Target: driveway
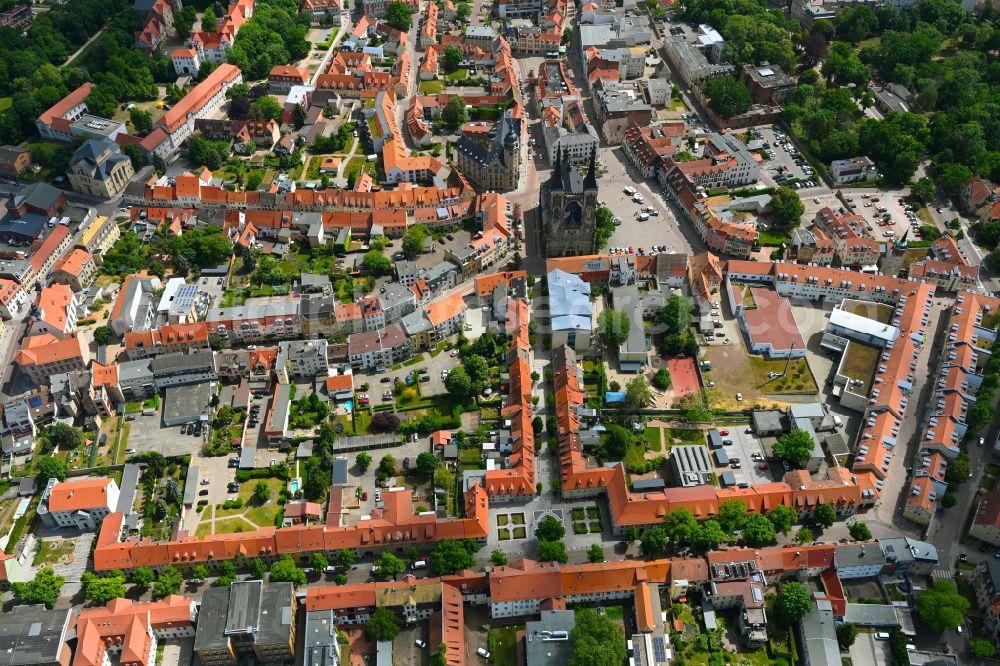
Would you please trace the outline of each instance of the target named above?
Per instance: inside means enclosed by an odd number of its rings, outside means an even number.
[[[153,451],[160,453],[167,457],[176,457],[186,455],[193,455],[201,450],[203,439],[192,434],[181,434],[181,426],[166,427],[162,425],[161,417],[159,413],[147,416],[140,413],[128,415],[135,417],[131,424],[128,446],[138,453]]]

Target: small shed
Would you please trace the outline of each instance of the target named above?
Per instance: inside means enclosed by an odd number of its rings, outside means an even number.
[[[728,466],[730,462],[729,457],[727,453],[722,447],[713,451],[714,457],[718,466]]]
[[[735,475],[733,471],[727,470],[721,474],[719,478],[720,484],[724,487],[731,487],[737,484]]]
[[[458,449],[457,445],[451,444],[444,445],[443,456],[445,460],[456,460],[458,457]]]

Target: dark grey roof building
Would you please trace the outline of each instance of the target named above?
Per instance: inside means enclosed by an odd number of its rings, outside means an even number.
[[[66,642],[72,616],[72,609],[47,610],[43,604],[33,606],[19,606],[0,616],[0,666],[59,666],[69,663],[71,651]]]
[[[194,648],[203,663],[234,663],[231,656],[235,654],[237,663],[252,655],[262,663],[291,663],[294,658],[296,601],[291,583],[267,583],[257,580],[236,582],[227,588],[209,588],[203,596]]]

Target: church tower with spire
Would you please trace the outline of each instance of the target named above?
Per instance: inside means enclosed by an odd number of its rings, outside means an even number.
[[[540,207],[543,212],[545,255],[551,257],[586,255],[595,253],[596,212],[598,203],[598,186],[596,172],[596,148],[592,151],[586,175],[582,177],[576,167],[558,151],[550,180],[542,187]]]

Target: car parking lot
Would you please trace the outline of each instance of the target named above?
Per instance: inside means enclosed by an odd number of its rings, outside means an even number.
[[[724,445],[723,449],[730,460],[730,467],[719,467],[717,472],[732,471],[738,484],[745,483],[749,485],[773,482],[770,472],[764,460],[760,443],[747,426],[741,425],[736,425],[720,429],[720,435],[724,441],[732,444]],[[732,464],[739,464],[735,469]],[[759,469],[763,465],[765,469]]]
[[[757,138],[764,143],[765,157],[762,170],[762,179],[769,184],[776,185],[786,184],[799,189],[811,190],[822,186],[820,179],[809,164],[790,141],[789,137],[780,129],[768,125],[753,129],[748,141]],[[796,187],[795,181],[804,184]]]
[[[128,442],[128,448],[133,449],[139,454],[149,451],[155,451],[167,457],[176,457],[184,455],[190,455],[200,450],[204,442],[202,436],[181,433],[181,426],[166,427],[162,425],[161,417],[159,413],[152,415],[144,415],[140,413],[126,415],[127,422],[132,422]]]
[[[670,208],[659,191],[659,187],[634,176],[629,165],[624,164],[620,149],[600,148],[600,158],[607,169],[606,173],[601,179],[601,201],[622,222],[617,225],[608,245],[612,247],[649,251],[655,245],[664,247],[666,252],[689,252],[692,246]],[[624,192],[626,187],[632,188],[642,195],[642,203]],[[639,221],[639,215],[645,212],[649,218]],[[655,215],[648,212],[649,207],[655,210]]]
[[[903,201],[898,192],[885,191],[871,188],[841,189],[840,194],[851,211],[865,220],[869,233],[878,240],[891,241],[904,235],[909,229],[911,237],[921,238],[919,227],[924,223],[909,206]]]

